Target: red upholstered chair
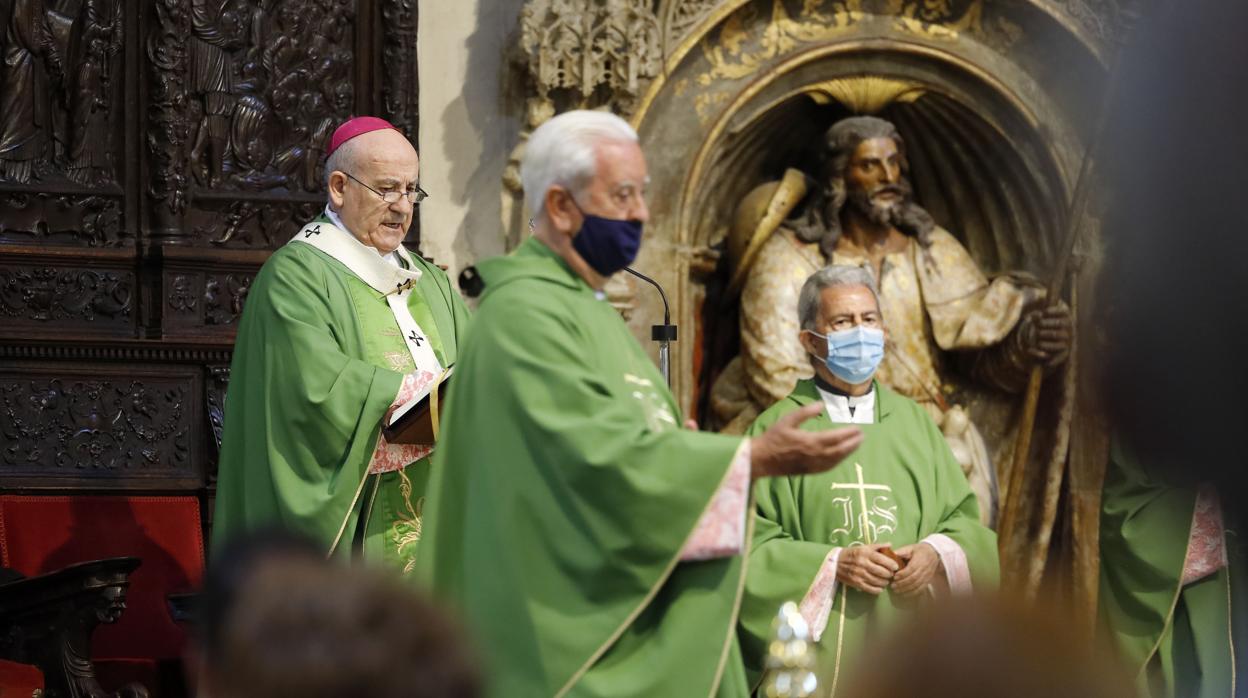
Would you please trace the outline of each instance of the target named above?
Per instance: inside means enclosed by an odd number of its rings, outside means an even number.
[[[4,660],[0,660],[0,698],[30,698],[43,690],[44,684],[41,672],[34,666]]]
[[[139,681],[160,695],[162,660],[179,660],[186,641],[185,630],[173,622],[166,604],[167,594],[194,591],[200,584],[204,563],[203,539],[198,501],[195,497],[103,496],[30,496],[4,495],[0,497],[0,564],[28,576],[51,572],[82,561],[123,556],[139,557],[141,564],[131,575],[125,611],[117,623],[99,627],[94,635],[92,651],[101,685],[111,690],[129,681]]]

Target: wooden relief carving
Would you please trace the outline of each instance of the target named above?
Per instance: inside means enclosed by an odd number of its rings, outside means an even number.
[[[71,244],[78,242],[97,247],[118,247],[126,241],[127,234],[123,226],[123,202],[120,196],[56,194],[39,191],[0,191],[0,208],[7,212],[0,220],[0,239],[25,244],[66,243]]]
[[[207,477],[210,482],[215,482],[217,473],[218,457],[222,442],[225,400],[230,376],[230,366],[226,365],[207,366],[207,377],[205,394],[206,414],[208,424],[212,437]]]
[[[309,220],[319,215],[325,204],[323,196],[315,196],[313,200],[295,201],[199,199],[195,208],[190,214],[187,227],[191,229],[193,238],[224,247],[275,248],[285,243]]]
[[[414,59],[417,43],[417,0],[386,0],[382,6],[382,16],[385,33],[382,54],[382,79],[383,115],[412,139],[417,134],[418,108],[417,100],[418,90],[417,64]]]
[[[121,0],[83,0],[76,2],[37,0],[16,0],[0,5],[0,165],[0,209],[8,212],[0,221],[0,241],[116,246],[123,242],[121,162],[123,158],[121,133],[125,116],[123,53],[125,36]]]
[[[77,3],[17,0],[8,3],[7,34],[0,66],[0,181],[24,184],[68,180],[88,188],[115,183],[118,155],[115,134],[122,103],[117,98],[121,65],[120,56],[124,38],[120,0],[84,0]]]
[[[186,38],[189,33],[190,9],[183,0],[158,0],[153,3],[157,20],[147,40],[147,54],[150,70],[147,82],[149,98],[148,109],[149,132],[147,137],[150,177],[148,192],[153,204],[153,237],[179,236],[178,224],[186,205],[187,178],[184,169],[189,127],[180,107],[187,101],[185,73],[187,62]]]
[[[7,475],[30,474],[53,477],[102,477],[123,473],[131,476],[166,475],[179,470],[191,475],[190,430],[190,398],[192,391],[189,379],[145,378],[141,381],[120,377],[47,378],[27,376],[8,370],[0,374],[0,431],[6,443],[0,453],[0,466]]]
[[[223,245],[242,247],[273,247],[289,238],[284,229],[301,223],[272,217],[267,211],[321,200],[323,152],[333,128],[355,110],[353,41],[355,20],[353,4],[335,0],[252,1],[210,0],[162,0],[156,4],[157,28],[150,37],[154,89],[150,116],[154,128],[149,138],[152,177],[149,194],[160,203],[161,222],[180,227],[165,233]],[[401,73],[411,59],[389,66]]]
[[[414,140],[418,137],[417,0],[0,0],[0,471],[18,486],[90,487],[212,488],[202,466],[215,460],[234,336],[251,285],[262,262],[324,208],[323,154],[333,128],[354,114],[377,114],[390,120]]]
[[[244,303],[251,284],[254,279],[254,274],[210,274],[205,285],[205,324],[218,326],[235,324],[241,315]]]
[[[245,299],[255,274],[247,273],[188,271],[166,272],[165,285],[165,324],[169,329],[205,326],[213,327],[234,326],[241,315]]]
[[[128,272],[91,269],[76,269],[4,264],[0,268],[0,316],[17,325],[41,325],[54,321],[84,321],[97,329],[131,327],[135,284],[134,274]]]

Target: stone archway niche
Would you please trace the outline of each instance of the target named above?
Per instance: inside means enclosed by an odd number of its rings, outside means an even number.
[[[1060,244],[1060,216],[1077,172],[1103,71],[1097,47],[1041,3],[1012,3],[1006,8],[980,0],[947,3],[947,17],[925,22],[915,18],[911,2],[881,2],[868,13],[863,2],[738,0],[711,12],[669,56],[664,74],[655,80],[633,116],[649,161],[651,218],[638,267],[662,282],[674,304],[673,317],[681,326],[681,340],[673,348],[672,385],[685,411],[696,414],[700,395],[719,367],[735,354],[735,309],[725,301],[726,261],[716,265],[713,251],[721,248],[737,202],[756,185],[779,178],[787,166],[814,174],[814,156],[827,127],[840,117],[871,112],[896,122],[907,144],[916,196],[941,224],[961,239],[985,271],[1025,270],[1046,279]],[[630,324],[639,340],[649,345],[649,326],[663,311],[658,298],[641,289]]]

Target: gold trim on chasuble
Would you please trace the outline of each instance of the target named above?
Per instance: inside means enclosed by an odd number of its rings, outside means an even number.
[[[873,495],[869,505],[867,491],[892,493],[892,488],[886,485],[872,484],[865,482],[862,465],[856,462],[854,466],[857,479],[856,483],[833,483],[830,488],[834,495],[831,503],[841,505],[844,526],[836,528],[832,532],[853,535],[856,527],[859,540],[851,543],[849,547],[874,544],[880,534],[895,533],[898,522],[897,504],[887,504],[890,497],[885,494]],[[839,613],[833,677],[828,698],[835,697],[842,660],[848,585],[841,583]],[[852,491],[857,491],[858,509],[855,513]],[[849,494],[835,496],[838,490],[849,490]],[[882,519],[881,523],[874,522],[872,518]]]
[[[412,484],[406,473],[406,467],[398,470],[400,481],[400,492],[408,513],[399,512],[390,530],[392,540],[396,547],[395,551],[399,558],[405,560],[403,570],[404,574],[410,573],[415,565],[415,544],[420,541],[422,534],[422,519],[425,497],[420,497],[413,506],[411,497],[412,491]]]
[[[1194,507],[1192,517],[1189,522],[1187,542],[1180,566],[1177,583],[1170,607],[1157,640],[1153,647],[1146,656],[1138,670],[1136,676],[1137,681],[1144,676],[1149,664],[1158,651],[1167,631],[1171,629],[1175,612],[1184,586],[1182,582],[1186,562],[1191,546],[1191,532],[1197,512]],[[1229,574],[1229,563],[1227,568]]]
[[[413,484],[405,471],[410,463],[398,470],[403,510],[397,511],[395,519],[383,537],[383,546],[387,541],[393,544],[395,557],[404,563],[403,574],[409,573],[415,567],[415,545],[421,539],[424,496],[412,503]],[[382,367],[404,375],[417,369],[414,357],[408,349],[403,333],[396,320],[393,324],[383,326],[371,332],[382,339],[376,349],[365,352],[374,363],[380,363]],[[359,304],[383,299],[390,294],[381,292],[364,283],[358,285],[349,283],[348,288],[356,305],[355,311],[361,326],[366,324]],[[366,469],[351,505],[341,525],[330,554],[336,549],[371,473]],[[360,522],[367,536],[381,484],[381,474],[376,474],[377,481]],[[381,438],[381,429],[371,451],[375,453]],[[370,342],[365,343],[371,349],[374,345]],[[436,388],[433,394],[436,400]]]
[[[1232,603],[1232,573],[1229,554],[1227,555],[1226,575],[1227,601],[1227,618],[1228,638],[1230,653],[1231,675],[1231,696],[1237,696],[1237,672],[1234,633],[1234,617]],[[1223,545],[1227,546],[1225,530],[1223,536]]]

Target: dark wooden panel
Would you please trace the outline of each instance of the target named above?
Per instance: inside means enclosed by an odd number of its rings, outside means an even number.
[[[0,221],[0,489],[131,490],[212,494],[233,342],[248,292],[263,261],[323,208],[323,153],[333,127],[352,114],[380,114],[417,141],[416,0],[13,0],[0,6]]]
[[[120,267],[15,263],[21,258],[7,257],[0,265],[0,317],[4,320],[1,336],[25,329],[58,329],[82,333],[103,333],[127,336],[133,336],[135,321],[136,276],[131,269]]]
[[[29,479],[86,481],[102,487],[102,480],[118,481],[145,479],[199,483],[202,477],[202,458],[195,447],[202,437],[200,370],[193,367],[153,367],[125,364],[95,367],[40,363],[1,362],[0,367],[0,434],[5,442],[0,452],[0,470],[7,485]]]
[[[124,210],[126,124],[134,121],[134,105],[125,98],[127,86],[136,77],[124,70],[134,46],[129,39],[123,3],[119,0],[47,0],[43,2],[13,2],[5,4],[4,62],[0,63],[0,212],[0,242],[78,245],[92,247],[120,245],[132,237],[125,229]]]
[[[24,244],[79,244],[95,247],[120,247],[130,239],[124,225],[124,200],[120,192],[104,194],[73,194],[42,191],[18,190],[11,188],[0,193],[0,209],[5,213],[0,218],[0,241]]]

